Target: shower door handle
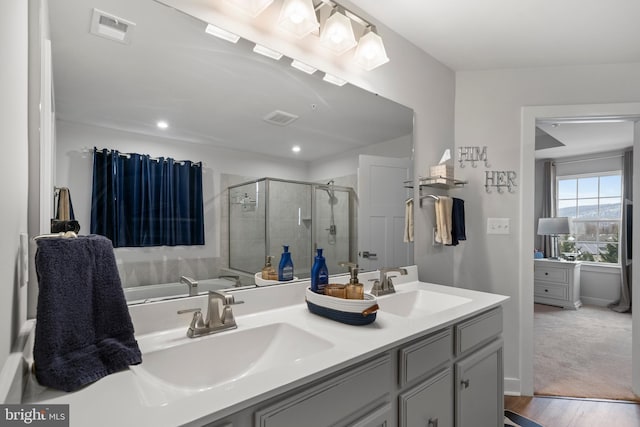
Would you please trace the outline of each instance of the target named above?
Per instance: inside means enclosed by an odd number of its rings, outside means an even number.
[[[364,258],[369,259],[377,259],[377,255],[378,254],[367,251],[363,251],[359,254]]]

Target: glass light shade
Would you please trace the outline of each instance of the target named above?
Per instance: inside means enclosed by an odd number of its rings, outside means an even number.
[[[319,23],[311,0],[285,0],[283,4],[278,22],[278,25],[282,28],[301,38],[318,29]]]
[[[568,217],[556,217],[552,218],[539,218],[538,222],[538,226],[537,235],[552,235],[567,234],[571,233],[570,226],[570,221]]]
[[[338,10],[335,10],[332,14],[326,21],[323,28],[320,41],[321,41],[322,45],[333,51],[335,54],[340,55],[357,45],[350,19]]]
[[[381,37],[373,31],[369,30],[365,35],[360,38],[355,54],[355,61],[366,70],[369,71],[388,62],[389,60]]]
[[[268,6],[272,4],[274,0],[233,0],[232,3],[253,17],[257,16],[265,10]]]

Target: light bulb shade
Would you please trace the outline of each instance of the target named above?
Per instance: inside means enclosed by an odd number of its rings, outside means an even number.
[[[335,11],[325,22],[320,39],[322,45],[333,51],[336,55],[340,55],[357,45],[350,19],[339,11]]]
[[[366,34],[361,37],[355,52],[355,61],[366,70],[369,71],[388,62],[389,60],[381,37],[373,31],[369,30]]]
[[[268,6],[272,4],[274,0],[232,0],[232,3],[253,17],[257,16],[265,10]]]
[[[301,38],[318,29],[319,23],[313,5],[312,0],[285,0],[281,10],[278,25],[282,28]]]
[[[537,235],[549,235],[556,236],[562,234],[570,234],[571,232],[570,221],[568,217],[555,217],[551,218],[539,218],[538,222],[538,226]]]

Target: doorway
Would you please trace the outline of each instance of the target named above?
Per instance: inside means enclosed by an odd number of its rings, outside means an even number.
[[[522,248],[520,255],[520,285],[521,289],[520,318],[521,339],[520,344],[520,364],[521,368],[520,383],[521,395],[533,395],[534,388],[533,377],[533,307],[533,259],[528,249],[534,247],[534,201],[532,195],[535,190],[534,170],[535,136],[536,121],[552,118],[583,117],[621,117],[634,121],[634,170],[640,170],[640,126],[637,121],[640,117],[640,103],[592,105],[524,107],[522,113],[521,162],[521,206],[520,229]],[[633,315],[632,359],[633,363],[632,384],[635,394],[640,394],[640,316]],[[640,306],[640,294],[633,292],[633,305]],[[640,200],[640,189],[637,185],[633,190],[634,198]],[[638,289],[638,278],[633,276],[632,289]],[[633,242],[638,244],[638,230],[633,232]],[[634,212],[634,218],[638,223],[638,213]]]

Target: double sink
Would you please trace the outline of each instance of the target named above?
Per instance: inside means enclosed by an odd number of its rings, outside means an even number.
[[[194,339],[174,339],[143,352],[143,363],[135,368],[169,386],[184,390],[199,391],[208,389],[260,373],[301,363],[310,363],[308,359],[336,346],[331,340],[297,326],[292,322],[281,322],[243,326],[243,322],[239,318],[238,329]],[[473,300],[460,296],[420,289],[417,283],[390,295],[378,297],[379,308],[378,321],[369,326],[380,329],[380,319],[385,319],[392,323],[394,316],[411,320],[421,319],[465,304]],[[345,328],[370,328],[344,325]]]

